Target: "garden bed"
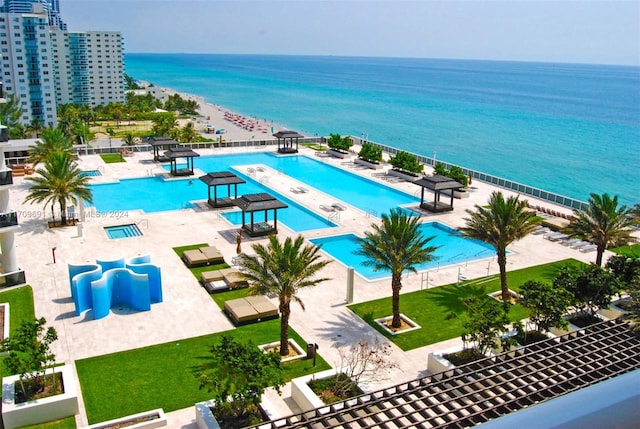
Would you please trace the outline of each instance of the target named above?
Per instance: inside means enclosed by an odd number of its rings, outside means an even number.
[[[137,429],[149,429],[167,426],[167,418],[162,409],[153,410],[103,422],[87,426],[86,429],[118,429],[122,428]]]

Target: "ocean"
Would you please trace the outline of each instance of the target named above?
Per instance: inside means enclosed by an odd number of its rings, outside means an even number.
[[[327,135],[331,133],[357,136],[419,154],[502,177],[586,202],[591,192],[618,195],[621,203],[631,205],[640,202],[640,68],[625,66],[456,60],[395,58],[190,54],[126,54],[126,73],[136,79],[204,97],[206,101],[245,115],[270,120],[306,135]]]

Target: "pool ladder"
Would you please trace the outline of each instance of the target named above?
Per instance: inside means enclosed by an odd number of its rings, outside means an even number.
[[[328,222],[332,222],[339,223],[340,221],[340,211],[335,211],[331,213],[330,213],[327,217]]]
[[[366,217],[377,217],[377,212],[375,209],[371,208],[367,208],[365,209]]]

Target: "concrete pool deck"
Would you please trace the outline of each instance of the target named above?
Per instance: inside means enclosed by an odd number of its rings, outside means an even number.
[[[49,229],[46,224],[52,209],[23,203],[28,187],[24,177],[15,177],[10,204],[18,214],[21,227],[15,238],[19,264],[33,289],[36,316],[43,317],[57,330],[60,339],[52,345],[58,361],[68,363],[84,358],[233,329],[233,326],[174,252],[173,247],[206,242],[220,249],[230,264],[235,253],[235,234],[237,230],[213,209],[199,207],[158,213],[145,213],[138,211],[99,213],[87,208],[85,221],[78,227]],[[116,309],[105,319],[93,320],[90,315],[75,316],[67,271],[67,263],[77,264],[118,257],[132,257],[150,253],[152,262],[162,269],[164,302],[152,305],[150,312],[136,312],[126,309]],[[379,338],[384,344],[386,340],[346,308],[346,267],[334,261],[321,274],[332,279],[318,287],[302,290],[299,295],[308,308],[305,313],[296,305],[292,306],[291,325],[306,341],[319,343],[319,351],[329,364],[336,365],[339,357],[337,346],[351,344],[363,338]],[[332,220],[340,225],[335,228],[310,231],[302,234],[306,239],[346,233],[362,234],[378,218],[264,165],[248,164],[237,168],[269,187],[323,216],[340,216]],[[584,253],[545,239],[540,235],[531,235],[509,247],[508,271],[569,258],[590,262],[595,261],[595,253]],[[407,275],[403,281],[403,293],[456,282],[460,273],[469,279],[499,273],[494,257],[483,260],[429,270],[428,283],[422,273]],[[104,164],[98,155],[81,156],[78,162],[83,170],[101,169],[102,176],[92,178],[96,183],[130,177],[140,177],[163,173],[164,169],[150,161],[152,153],[136,153],[122,163]],[[367,387],[373,389],[425,376],[428,352],[458,344],[460,339],[404,352],[393,345],[392,359],[399,365],[385,380],[379,380]],[[437,221],[455,228],[464,224],[465,210],[484,204],[495,187],[475,180],[469,198],[454,200],[454,212],[424,215],[424,221]],[[415,195],[420,188],[410,183],[384,181],[378,171],[359,168],[343,159],[316,157],[322,161]],[[370,282],[356,275],[354,303],[390,296],[389,278]],[[111,240],[106,236],[104,226],[136,223],[143,236]],[[193,427],[194,411],[190,408],[169,413],[169,427]],[[289,398],[287,386],[281,399],[269,392],[279,417],[298,411]],[[335,202],[345,205],[346,211],[328,212],[320,207]],[[267,238],[245,239],[241,246],[249,254],[251,243],[267,243]],[[533,205],[541,205],[568,213],[567,209],[527,197]],[[217,153],[233,153],[233,149],[197,150],[203,155]],[[279,238],[297,235],[280,224]],[[77,419],[79,425],[87,425],[83,407]],[[304,148],[300,153],[314,157],[314,151]],[[301,193],[290,190],[302,186],[309,192]],[[55,246],[56,264],[52,258],[52,250]],[[512,191],[502,190],[505,195],[512,195]]]

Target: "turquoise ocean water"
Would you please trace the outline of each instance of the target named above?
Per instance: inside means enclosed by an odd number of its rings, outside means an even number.
[[[349,134],[427,156],[437,155],[437,159],[482,171],[585,201],[591,192],[617,194],[623,203],[631,205],[640,201],[640,68],[623,66],[390,58],[240,55],[192,54],[126,54],[126,72],[136,79],[150,81],[157,85],[203,96],[207,101],[246,115],[270,120],[307,135]]]

